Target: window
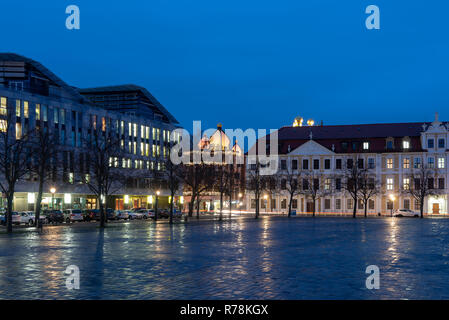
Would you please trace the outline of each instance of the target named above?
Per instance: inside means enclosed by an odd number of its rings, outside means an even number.
[[[434,159],[433,157],[429,157],[428,160],[428,167],[430,168],[434,168]]]
[[[282,159],[281,162],[281,170],[286,170],[287,168],[286,160],[284,159]]]
[[[387,178],[387,190],[393,190],[393,186],[394,186],[393,182],[393,178]]]
[[[16,100],[16,117],[20,117],[21,115],[21,100]]]
[[[354,199],[351,198],[347,199],[347,209],[353,209],[353,200]]]
[[[369,199],[368,204],[368,209],[373,210],[375,209],[375,201],[373,199]]]
[[[0,115],[6,115],[7,113],[7,98],[5,97],[0,97]]]
[[[282,199],[281,202],[281,209],[286,209],[287,207],[287,200],[286,199]]]
[[[346,142],[342,142],[341,145],[343,150],[346,151],[348,148],[348,143]]]
[[[408,158],[404,158],[403,161],[403,168],[405,169],[409,169],[410,167],[410,159]]]
[[[335,199],[335,209],[337,210],[341,210],[341,199]]]
[[[416,210],[420,210],[420,206],[421,208],[420,203],[419,201],[415,199],[414,204],[415,211]]]
[[[330,210],[331,208],[331,200],[329,199],[325,199],[324,202],[324,209],[326,210]]]
[[[293,209],[297,209],[297,199],[292,199],[292,207]]]
[[[364,150],[368,150],[369,148],[369,142],[363,142],[363,148]]]
[[[393,202],[391,200],[387,200],[387,208],[388,210],[392,210],[393,208]]]
[[[329,159],[325,159],[324,162],[325,169],[328,169],[326,170],[330,169],[331,160]]]
[[[341,190],[341,178],[336,178],[336,188],[337,190]]]
[[[309,183],[307,179],[303,179],[303,190],[308,190],[309,188]]]
[[[340,159],[336,159],[336,169],[342,169],[342,160]]]
[[[42,115],[42,119],[44,122],[48,121],[48,109],[47,105],[42,105],[41,107]]]
[[[53,112],[54,114],[54,123],[57,124],[59,123],[59,112],[58,108],[54,108]]]
[[[59,119],[61,124],[64,125],[65,125],[65,109],[60,109],[60,119]],[[82,121],[79,121],[79,125],[81,128],[82,124]]]
[[[319,168],[319,159],[314,159],[313,162],[313,166],[314,170],[318,170]]]
[[[388,140],[386,144],[387,149],[389,150],[393,149],[393,142],[392,140]]]
[[[352,142],[352,150],[354,151],[358,151],[359,149],[359,143],[357,142]]]
[[[276,199],[271,199],[271,209],[276,209]]]
[[[358,161],[358,167],[359,169],[363,169],[364,167],[364,159],[358,159],[357,163]]]
[[[429,149],[432,148],[434,148],[434,139],[428,139],[427,141],[427,145]]]
[[[256,200],[255,199],[251,199],[251,209],[256,209]]]
[[[393,160],[392,158],[388,158],[387,161],[387,169],[393,169]]]
[[[20,122],[18,122],[15,127],[16,129],[16,138],[17,140],[21,139],[22,135],[22,127]]]
[[[313,179],[313,186],[314,190],[319,190],[319,179]]]
[[[286,190],[287,188],[287,183],[286,179],[282,179],[281,182],[281,188],[282,190]]]
[[[421,166],[421,158],[415,158],[414,161],[414,168],[420,168]]]
[[[409,149],[410,147],[410,141],[406,140],[404,140],[403,143],[403,149]]]
[[[362,199],[358,199],[358,209],[364,209],[364,203]]]
[[[433,178],[429,178],[428,181],[428,189],[434,189],[434,180]]]
[[[348,169],[352,169],[353,165],[353,159],[347,159],[347,167]]]
[[[308,168],[308,159],[304,159],[303,162],[303,169],[307,170]]]
[[[410,209],[410,199],[404,199],[403,204],[404,209]]]
[[[444,169],[445,167],[445,158],[441,157],[439,157],[438,160],[438,168],[440,169]]]
[[[445,189],[445,179],[443,178],[439,178],[438,181],[438,188],[441,189]]]
[[[330,178],[326,178],[325,180],[325,184],[324,189],[326,190],[330,190],[331,186],[331,180]]]
[[[40,104],[36,104],[35,107],[35,114],[36,120],[40,120]]]
[[[375,159],[373,158],[369,158],[368,161],[368,168],[370,169],[374,169],[375,167]]]
[[[403,181],[403,189],[405,190],[409,190],[410,188],[410,179],[408,178],[404,178]]]
[[[29,118],[29,105],[28,101],[24,101],[24,116],[25,118]]]
[[[438,140],[438,148],[445,148],[445,139],[441,138],[439,139]]]
[[[297,170],[298,168],[298,162],[295,158],[293,161],[292,159],[292,165],[291,163],[292,167],[292,170]]]

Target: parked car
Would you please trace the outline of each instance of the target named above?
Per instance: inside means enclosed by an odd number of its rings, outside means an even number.
[[[107,208],[106,211],[106,220],[117,220],[116,214],[115,213],[113,209],[109,208]]]
[[[395,210],[393,214],[394,217],[419,217],[420,215],[420,213],[409,209],[398,209],[400,210]]]
[[[21,223],[21,215],[17,212],[12,212],[12,224],[17,224],[17,225]],[[0,221],[2,225],[6,225],[6,213],[0,215]]]
[[[44,213],[46,223],[60,223],[64,222],[64,216],[61,210],[44,210],[43,215]]]
[[[142,209],[137,212],[141,214],[143,219],[147,219],[153,217],[154,215],[154,211],[149,209]]]
[[[33,225],[34,225],[35,219],[35,213],[31,211],[26,211],[28,212],[20,212],[21,222],[22,224]],[[39,218],[41,222],[44,222],[46,218],[45,216],[41,214]]]
[[[67,222],[65,223],[69,223],[77,221],[83,221],[84,219],[83,213],[82,210],[78,209],[68,209],[63,211],[64,219]]]
[[[0,224],[2,225],[6,225],[6,219],[5,214],[1,213],[0,216]]]
[[[130,220],[138,219],[142,219],[143,217],[142,213],[134,211],[128,211],[129,219]]]
[[[170,215],[169,210],[165,209],[160,209],[162,210],[158,210],[158,218],[169,218]]]
[[[129,215],[127,211],[121,210],[115,210],[115,216],[117,220],[125,220],[129,219]]]

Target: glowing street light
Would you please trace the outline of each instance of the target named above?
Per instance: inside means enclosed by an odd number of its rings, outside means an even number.
[[[154,220],[157,221],[158,209],[158,200],[160,193],[160,192],[158,189],[156,192],[155,207],[155,215]]]

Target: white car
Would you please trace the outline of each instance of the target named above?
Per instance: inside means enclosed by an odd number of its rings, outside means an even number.
[[[64,219],[67,222],[65,223],[69,223],[77,221],[83,221],[84,219],[83,215],[82,210],[78,209],[68,209],[63,211]]]
[[[117,220],[125,220],[129,219],[129,213],[127,211],[119,210],[115,210],[115,215]]]
[[[33,225],[34,225],[35,219],[35,213],[31,211],[26,211],[28,212],[20,212],[20,216],[21,222],[22,224]],[[43,223],[45,220],[45,216],[41,214],[39,217],[39,218]],[[14,219],[13,217],[13,221],[14,223]]]
[[[21,223],[21,214],[18,212],[12,212],[12,224],[15,224],[20,225]]]
[[[129,220],[140,219],[142,219],[143,216],[142,213],[133,211],[127,211],[129,216]]]
[[[400,210],[395,210],[393,214],[394,217],[419,217],[420,215],[420,213],[409,209],[398,209]]]

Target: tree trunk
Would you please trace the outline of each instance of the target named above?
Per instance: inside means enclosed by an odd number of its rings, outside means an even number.
[[[193,215],[194,199],[192,195],[191,201],[189,203],[189,207],[188,216],[190,217],[194,216]]]
[[[290,195],[289,205],[288,210],[288,218],[292,217],[291,216],[292,202],[292,195]]]
[[[312,212],[312,216],[315,217],[316,209],[316,201],[317,200],[313,199],[313,203],[312,210],[313,208]]]
[[[7,231],[8,233],[12,233],[12,220],[13,202],[13,193],[11,192],[7,197],[7,213],[6,217],[7,221]]]
[[[196,205],[197,213],[196,211],[197,215],[196,213],[196,218],[199,219],[200,205],[200,201],[198,197],[197,202],[197,207]]]
[[[364,204],[364,217],[367,218],[367,201],[365,201]]]
[[[230,209],[229,215],[229,219],[231,219],[232,213],[232,192],[230,192],[229,201],[229,211]]]
[[[223,202],[223,192],[220,192],[220,209],[219,220],[220,222],[223,218],[222,216]]]
[[[259,201],[260,203],[259,198],[258,196],[256,199],[256,208],[255,219],[258,219],[259,215]]]
[[[37,228],[39,225],[40,213],[41,205],[43,190],[43,179],[40,179],[39,184],[37,200],[35,206],[35,221],[34,223]]]
[[[424,198],[422,198],[420,202],[420,218],[423,218],[424,204]]]
[[[353,214],[353,218],[356,218],[357,206],[357,198],[354,199]]]
[[[100,227],[103,228],[105,227],[105,216],[104,207],[102,201],[101,196],[98,197],[100,212]]]

